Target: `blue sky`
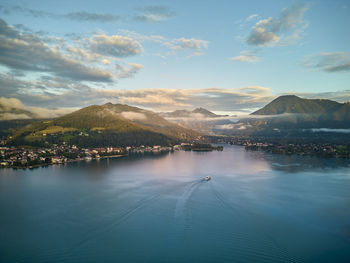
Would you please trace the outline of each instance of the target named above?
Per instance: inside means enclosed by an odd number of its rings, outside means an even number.
[[[350,1],[256,1],[33,1],[1,1],[0,6],[0,103],[3,109],[14,107],[55,115],[84,106],[109,102],[130,104],[158,111],[167,111],[183,108],[189,109],[201,106],[217,112],[248,112],[260,107],[281,94],[294,94],[310,98],[328,98],[343,102],[350,99],[350,36],[348,26],[350,22]]]

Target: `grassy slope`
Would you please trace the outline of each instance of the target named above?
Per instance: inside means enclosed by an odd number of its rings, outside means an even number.
[[[28,142],[49,140],[50,138],[44,136],[49,135],[62,138],[61,140],[68,139],[72,142],[76,142],[86,146],[90,145],[107,144],[112,145],[117,143],[122,146],[124,142],[133,145],[139,145],[144,143],[148,145],[153,144],[168,144],[177,140],[192,139],[198,136],[197,132],[183,128],[180,126],[167,121],[153,112],[126,105],[108,103],[101,106],[97,105],[93,105],[55,119],[35,122],[28,125],[20,129],[14,133],[14,138],[22,142],[28,141]],[[77,135],[82,131],[89,131],[91,137],[85,138]],[[130,119],[126,117],[135,115],[143,118]]]

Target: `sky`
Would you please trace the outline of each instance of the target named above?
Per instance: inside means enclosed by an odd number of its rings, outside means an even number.
[[[0,118],[6,119],[30,117],[26,111],[41,117],[54,117],[76,109],[94,104],[121,103],[158,111],[168,111],[201,107],[219,113],[249,113],[263,106],[278,96],[286,94],[295,94],[302,97],[330,99],[342,102],[350,100],[350,37],[348,25],[350,25],[350,1],[262,1],[86,1],[30,1],[0,0]]]

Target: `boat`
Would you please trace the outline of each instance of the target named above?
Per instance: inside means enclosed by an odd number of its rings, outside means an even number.
[[[208,181],[212,178],[210,176],[206,176],[204,179],[206,181]]]

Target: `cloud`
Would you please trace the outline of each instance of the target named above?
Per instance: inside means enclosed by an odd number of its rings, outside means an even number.
[[[229,58],[229,60],[234,61],[244,62],[249,63],[253,63],[259,61],[259,57],[257,56],[255,51],[242,51],[240,54],[240,55],[233,57]]]
[[[215,111],[237,111],[242,112],[247,111],[251,111],[263,106],[274,98],[271,94],[268,88],[256,86],[232,89],[209,88],[205,89],[159,89],[150,88],[144,89],[122,90],[108,88],[102,85],[95,85],[92,87],[86,84],[54,77],[43,77],[37,80],[26,80],[5,74],[0,74],[0,96],[11,97],[17,98],[27,105],[45,107],[84,107],[93,104],[101,104],[109,102],[116,102],[162,111],[168,111],[178,109],[190,109],[202,107]]]
[[[58,109],[50,109],[38,107],[30,107],[25,105],[19,100],[15,98],[10,98],[0,97],[0,120],[24,119],[41,118],[54,118],[73,111],[73,109],[64,108]]]
[[[37,10],[32,9],[21,6],[6,6],[0,5],[0,11],[6,14],[10,14],[14,12],[23,13],[29,15],[30,15],[36,18],[55,17],[59,17],[59,16],[54,14],[54,13]]]
[[[17,70],[39,72],[45,72],[52,73],[58,76],[69,78],[73,80],[84,80],[101,82],[108,82],[112,80],[113,75],[110,71],[94,67],[90,67],[71,57],[69,53],[65,53],[59,50],[58,46],[49,46],[43,39],[36,35],[30,34],[24,34],[9,26],[4,20],[0,19],[0,64],[4,65],[12,69]]]
[[[145,114],[136,112],[122,112],[121,114],[124,118],[135,121],[136,120],[146,120],[147,118]]]
[[[249,16],[245,19],[246,22],[259,18],[259,15],[257,14],[253,14]]]
[[[66,79],[48,76],[42,77],[38,79],[25,80],[6,74],[0,74],[0,96],[17,98],[27,105],[34,106],[40,105],[40,107],[77,107],[86,106],[100,102],[99,98],[94,95],[94,90],[85,84],[78,82],[74,82]]]
[[[83,11],[75,12],[64,14],[59,14],[38,10],[28,8],[20,6],[6,6],[0,5],[0,11],[6,14],[15,13],[13,12],[21,13],[32,16],[36,18],[51,18],[55,19],[64,18],[74,21],[85,22],[99,22],[103,23],[116,21],[120,19],[120,17],[116,15],[105,13],[94,13]]]
[[[186,90],[178,89],[155,89],[121,90],[98,90],[98,96],[102,96],[121,103],[130,104],[136,106],[150,108],[154,110],[167,111],[177,109],[191,109],[199,107],[204,107],[210,110],[221,111],[243,111],[250,108],[257,108],[262,106],[273,99],[272,98],[269,89],[261,87],[249,87],[241,89],[221,89],[217,88],[199,89],[190,89]]]
[[[242,123],[235,123],[237,124],[231,123],[233,124],[227,124],[217,125],[216,124],[214,128],[218,130],[246,130],[248,128],[252,127],[251,125]]]
[[[303,20],[304,14],[308,8],[308,4],[298,4],[282,10],[279,18],[274,18],[270,17],[266,19],[263,19],[257,22],[252,29],[246,41],[249,45],[262,46],[287,45],[293,43],[300,38],[300,34],[302,33],[306,23]],[[290,34],[288,33],[293,32]]]
[[[203,40],[199,39],[191,38],[190,39],[184,38],[178,38],[180,39],[175,39],[169,42],[164,42],[166,43],[162,44],[168,47],[173,50],[193,50],[199,52],[200,52],[204,49],[207,49],[208,47],[208,41]]]
[[[90,87],[89,85],[79,82],[73,82],[64,79],[52,77],[43,77],[38,80],[23,80],[14,76],[4,74],[0,74],[0,96],[19,99],[27,107],[17,106],[15,107],[24,109],[38,105],[42,108],[72,108],[85,107],[94,104],[104,104],[108,102],[127,104],[157,111],[171,111],[179,109],[184,109],[193,110],[194,108],[203,107],[209,110],[217,112],[221,111],[228,113],[234,112],[241,118],[254,111],[264,106],[278,96],[283,94],[273,94],[269,88],[258,86],[252,86],[230,89],[215,88],[193,89],[180,89],[154,88],[127,90],[123,90],[108,88],[101,86]],[[307,98],[318,98],[331,99],[341,102],[350,101],[350,90],[319,93],[306,93],[290,92],[293,94]],[[9,102],[8,105],[16,105],[16,102]]]
[[[181,91],[164,89],[138,89],[140,90],[123,91],[119,91],[115,90],[111,91],[100,90],[99,94],[105,97],[113,98],[117,100],[118,102],[143,107],[155,109],[174,108],[179,108],[188,107],[189,105],[181,100]]]
[[[8,68],[13,74],[25,76],[28,72],[64,78],[74,81],[112,82],[119,78],[132,77],[143,67],[139,64],[129,62],[128,67],[124,68],[116,63],[123,64],[122,58],[142,53],[143,49],[140,43],[128,36],[114,35],[110,36],[100,33],[89,38],[82,38],[68,41],[63,38],[37,34],[27,29],[20,30],[22,26],[16,27],[8,25],[4,20],[0,19],[0,63]],[[116,73],[116,64],[118,69],[118,73]]]
[[[90,42],[90,46],[91,50],[95,52],[103,55],[107,55],[117,57],[126,57],[138,54],[143,51],[142,45],[137,41],[130,37],[128,37],[117,35],[108,36],[104,34],[100,33],[99,35],[94,35]]]
[[[303,62],[304,66],[311,68],[313,68],[327,72],[341,72],[350,71],[350,52],[324,52],[319,54],[310,56],[304,58]]]
[[[193,54],[185,57],[199,56],[204,54],[203,50],[208,48],[209,42],[205,40],[193,38],[183,38],[185,37],[169,39],[163,36],[157,35],[145,35],[141,34],[131,31],[126,30],[122,30],[123,33],[127,35],[140,42],[148,42],[158,44],[163,47],[167,47],[166,48],[171,51],[164,56],[172,55],[176,55],[178,51],[179,52],[189,52]]]
[[[120,17],[115,15],[104,13],[92,13],[84,11],[80,11],[82,12],[75,12],[64,15],[64,17],[69,19],[71,20],[80,21],[84,21],[103,22],[110,22],[115,21],[120,19]]]
[[[176,16],[176,13],[165,6],[154,5],[152,6],[147,6],[143,8],[139,8],[138,10],[140,13],[133,18],[136,20],[146,22],[156,23],[167,20]]]
[[[14,98],[10,98],[0,97],[0,106],[3,111],[9,111],[13,109],[17,109],[18,108],[23,109],[24,107],[23,103],[19,100]]]
[[[120,65],[116,65],[118,72],[117,77],[120,78],[130,78],[132,77],[144,67],[143,65],[135,63],[128,63],[128,67],[123,67]]]

